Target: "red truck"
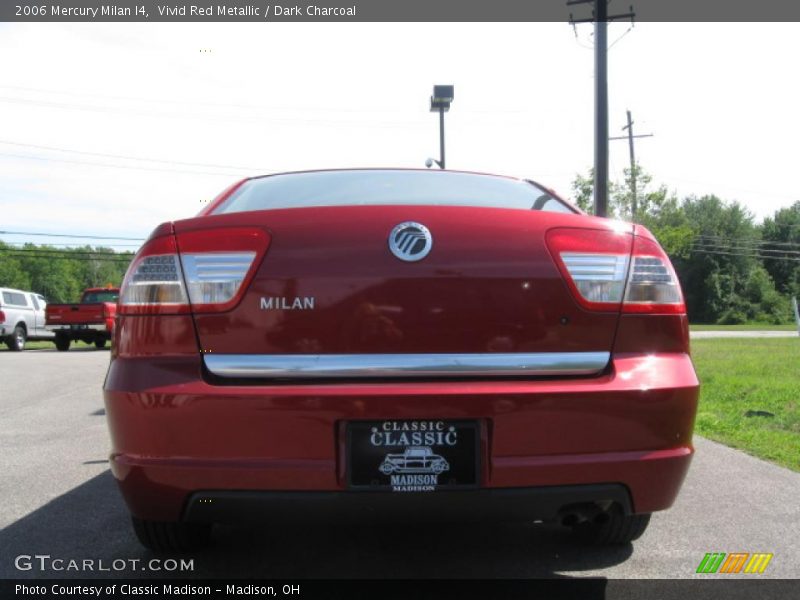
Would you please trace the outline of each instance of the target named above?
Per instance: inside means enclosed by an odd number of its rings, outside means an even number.
[[[97,349],[102,349],[111,338],[120,289],[113,287],[89,288],[85,290],[79,304],[48,304],[46,308],[46,329],[55,332],[55,345],[59,351],[68,351],[72,341],[83,341],[88,344],[94,343]]]

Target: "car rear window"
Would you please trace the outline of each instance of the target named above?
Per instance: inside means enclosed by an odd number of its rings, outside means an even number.
[[[4,304],[12,306],[18,306],[25,307],[29,306],[26,298],[24,294],[15,292],[10,292],[4,291],[2,294]]]
[[[507,208],[574,213],[572,209],[535,184],[505,177],[456,172],[399,170],[351,170],[347,171],[324,171],[281,174],[248,180],[212,212],[218,214],[277,209],[326,206],[390,205],[440,205]]]
[[[97,292],[86,292],[83,296],[82,303],[117,303],[119,296],[119,291],[99,291]]]

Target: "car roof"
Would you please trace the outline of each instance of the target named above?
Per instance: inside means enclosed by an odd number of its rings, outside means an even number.
[[[346,168],[309,169],[305,170],[279,172],[255,176],[247,178],[246,180],[258,179],[281,175],[305,174],[310,173],[345,172],[372,171],[370,172],[418,172],[434,174],[439,173],[457,173],[509,179],[522,182],[527,182],[531,180],[507,175],[484,172],[464,170],[410,168],[396,167],[351,167]]]

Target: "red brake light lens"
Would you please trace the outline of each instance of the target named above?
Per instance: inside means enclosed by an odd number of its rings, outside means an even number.
[[[0,311],[0,323],[4,323],[6,318],[5,313],[2,311]]]

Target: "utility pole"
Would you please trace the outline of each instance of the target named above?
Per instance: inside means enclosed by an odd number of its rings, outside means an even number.
[[[629,13],[609,16],[607,10],[607,0],[567,0],[567,6],[583,4],[593,4],[593,18],[575,20],[570,13],[570,23],[574,25],[581,23],[593,22],[595,33],[595,91],[594,95],[595,103],[594,191],[595,215],[605,217],[608,213],[608,94],[607,69],[607,25],[609,21],[625,18],[630,18],[632,23],[635,14],[631,5]]]
[[[633,124],[631,111],[627,109],[627,125],[622,128],[623,131],[627,130],[627,136],[613,137],[608,140],[614,140],[627,139],[629,143],[630,166],[631,172],[631,218],[635,223],[638,209],[637,200],[637,171],[634,148],[634,138],[652,137],[654,134],[649,134],[633,135]]]
[[[595,215],[603,217],[607,217],[608,197],[608,95],[607,72],[607,5],[606,0],[596,0],[595,5],[595,19],[594,23],[595,39],[595,144],[594,152],[595,162],[594,180],[595,202]]]

